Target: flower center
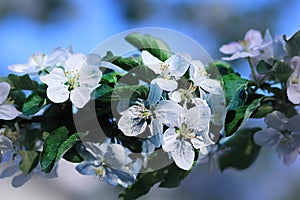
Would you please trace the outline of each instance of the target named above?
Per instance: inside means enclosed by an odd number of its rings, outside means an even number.
[[[294,149],[295,147],[294,141],[292,137],[293,136],[288,135],[284,135],[284,136],[281,141],[281,144],[283,148],[288,149]]]
[[[140,107],[140,114],[137,116],[140,118],[146,119],[146,120],[150,119],[151,116],[152,118],[152,112],[148,109],[146,108],[144,104],[141,103],[137,105]]]
[[[187,139],[195,138],[195,131],[187,126],[187,124],[183,123],[181,127],[181,128],[176,130],[176,133],[182,136]]]
[[[65,76],[67,80],[68,81],[64,84],[66,85],[70,86],[69,87],[70,92],[72,90],[76,87],[80,87],[79,79],[80,77],[79,70],[69,70],[71,71],[67,71],[65,72]]]
[[[104,167],[100,166],[101,167],[95,168],[96,176],[103,177],[105,176],[105,171]]]
[[[171,72],[169,71],[169,67],[170,65],[166,63],[162,62],[161,64],[160,62],[160,66],[161,74],[164,79],[170,80],[171,78]]]

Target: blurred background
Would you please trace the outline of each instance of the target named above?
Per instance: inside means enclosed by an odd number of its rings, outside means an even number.
[[[264,32],[268,27],[273,35],[280,35],[285,34],[289,37],[300,28],[300,1],[294,0],[250,0],[246,1],[232,0],[176,0],[112,0],[108,1],[100,0],[21,0],[0,0],[0,76],[8,75],[7,65],[18,63],[26,63],[29,56],[35,52],[42,52],[49,53],[58,46],[66,47],[71,44],[75,52],[88,53],[101,42],[113,35],[132,28],[145,27],[151,26],[169,28],[185,34],[193,38],[203,46],[215,60],[222,56],[217,49],[223,44],[233,40],[242,39],[247,30],[253,28]],[[222,173],[215,169],[210,171],[206,165],[199,166],[175,189],[167,189],[153,188],[149,194],[141,199],[192,199],[206,199],[217,200],[222,199],[243,200],[254,199],[295,200],[300,198],[300,161],[289,167],[285,167],[272,149],[263,149],[258,159],[248,170],[240,171],[229,169]],[[78,174],[74,169],[74,165],[63,161],[58,168],[59,178],[52,180],[34,178],[24,186],[18,189],[13,189],[10,185],[10,179],[0,180],[1,199],[29,199],[34,200],[39,199],[72,200],[115,199],[121,188],[112,188],[92,177],[85,177]],[[235,63],[235,67],[243,66],[243,63]],[[259,122],[253,121],[248,126],[253,126]],[[241,69],[243,73],[247,76],[247,70]]]

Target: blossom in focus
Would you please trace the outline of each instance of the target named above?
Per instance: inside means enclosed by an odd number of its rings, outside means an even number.
[[[279,157],[283,159],[283,163],[286,165],[290,165],[294,163],[297,158],[299,153],[300,141],[300,127],[299,125],[300,115],[293,116],[292,118],[288,119],[279,111],[275,111],[265,117],[265,122],[268,128],[267,129],[256,132],[254,136],[254,140],[256,144],[267,147],[274,147]]]
[[[231,42],[220,47],[220,51],[225,54],[232,54],[232,56],[230,57],[224,57],[221,59],[229,61],[241,58],[251,57],[255,57],[259,55],[260,54],[260,50],[271,44],[270,42],[266,43],[264,43],[261,32],[260,31],[251,29],[246,34],[243,40],[242,40],[238,42]]]
[[[48,75],[42,76],[40,78],[42,82],[48,85],[47,92],[47,96],[52,102],[57,103],[61,103],[66,101],[70,98],[71,101],[76,107],[81,108],[85,106],[91,98],[90,95],[95,88],[98,87],[98,84],[102,76],[102,73],[96,65],[90,65],[87,61],[87,57],[84,55],[79,53],[77,54],[73,54],[67,59],[63,68],[59,67],[53,69]]]
[[[13,105],[11,102],[7,101],[8,96],[10,91],[10,86],[9,84],[5,82],[1,82],[0,85],[0,119],[7,120],[11,120],[15,118],[19,115],[21,114]]]
[[[126,153],[124,147],[118,144],[108,144],[104,143],[100,145],[100,146],[94,143],[89,142],[85,142],[84,145],[88,153],[84,156],[85,161],[76,166],[76,170],[83,175],[87,175],[98,176],[100,180],[104,180],[108,185],[115,186],[120,185],[126,187],[133,183],[135,180],[135,175],[125,167],[126,163]]]
[[[299,104],[300,102],[300,57],[298,56],[296,56],[292,58],[290,62],[291,66],[291,67],[294,71],[290,78],[289,79],[287,85],[288,85],[287,90],[287,94],[288,98],[291,102],[295,104]]]
[[[29,59],[27,64],[16,64],[8,66],[8,68],[12,71],[19,73],[29,73],[29,74],[33,73],[37,73],[41,71],[45,70],[49,72],[55,67],[60,66],[64,66],[65,63],[67,59],[71,56],[72,52],[72,51],[71,47],[70,47],[66,49],[59,47],[58,47],[49,55],[47,55],[43,53],[36,53],[32,55]]]
[[[162,90],[168,91],[172,91],[176,89],[178,85],[177,81],[176,80],[183,76],[187,70],[190,64],[189,62],[191,59],[190,55],[186,54],[177,54],[173,55],[170,57],[164,62],[155,57],[147,51],[142,51],[142,60],[145,66],[146,66],[152,70],[155,74],[159,75],[158,77],[151,81],[152,84],[156,83]]]
[[[123,112],[121,112],[122,117],[120,119],[118,123],[118,126],[124,134],[124,135],[129,136],[136,136],[141,134],[146,130],[147,126],[147,121],[151,120],[150,125],[150,131],[152,135],[161,134],[162,132],[162,125],[158,119],[154,119],[153,116],[153,112],[155,104],[160,100],[162,91],[156,83],[150,85],[150,91],[148,96],[147,101],[140,99],[139,99],[130,107]]]
[[[160,102],[157,107],[156,112],[159,118],[163,119],[164,124],[168,126],[168,129],[164,132],[163,137],[163,142],[162,146],[163,150],[170,153],[175,162],[178,167],[185,170],[189,170],[192,166],[194,161],[195,155],[195,149],[200,149],[200,154],[205,156],[208,152],[208,147],[214,143],[208,136],[209,130],[209,125],[211,113],[210,109],[204,100],[200,101],[199,99],[199,105],[193,107],[189,109],[183,107],[169,100],[165,100]]]

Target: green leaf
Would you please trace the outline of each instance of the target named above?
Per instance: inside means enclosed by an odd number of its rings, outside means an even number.
[[[64,154],[68,151],[76,144],[80,141],[82,140],[80,138],[84,136],[85,134],[76,133],[72,135],[62,143],[58,149],[56,156],[55,163],[55,164],[61,159]]]
[[[118,82],[119,78],[123,76],[124,75],[116,71],[109,71],[111,72],[106,72],[102,75],[101,82],[108,83],[114,83],[114,84]]]
[[[104,96],[108,96],[109,94],[109,97],[114,89],[110,86],[107,84],[105,83],[99,86],[99,87],[95,89],[91,95],[91,99],[93,99],[94,100]]]
[[[210,77],[214,79],[219,77],[215,76],[219,74],[222,76],[228,75],[232,73],[234,73],[234,71],[231,66],[227,63],[222,61],[218,61],[210,63],[209,64],[207,68],[206,67],[207,72],[212,76]],[[215,69],[218,69],[218,73],[215,72]]]
[[[254,143],[253,137],[254,133],[262,129],[258,128],[253,128],[251,129],[242,129],[228,139],[223,142],[221,141],[220,153],[223,153],[219,156],[218,160],[221,171],[223,171],[227,168],[232,167],[240,170],[248,168],[256,159],[259,153],[260,147]]]
[[[223,76],[223,80],[227,105],[227,109],[229,110],[233,110],[238,108],[244,104],[247,98],[247,91],[246,93],[247,88],[251,85],[253,85],[253,83],[235,74],[231,74]]]
[[[36,113],[42,109],[43,107],[47,105],[47,100],[41,97],[36,93],[32,93],[26,100],[24,104],[23,103],[22,112],[23,114],[28,116]]]
[[[163,61],[164,61],[170,57],[173,54],[171,50],[167,44],[162,40],[158,38],[152,36],[148,34],[138,33],[137,32],[135,33],[129,34],[129,35],[125,37],[126,41],[127,41],[134,46],[140,50],[146,50],[152,54],[154,56]]]
[[[11,74],[7,76],[8,81],[7,81],[11,86],[13,91],[14,90],[34,90],[38,89],[39,84],[35,81],[31,80],[31,79],[28,74],[21,76],[13,75],[15,74]],[[1,83],[1,80],[5,80],[6,78],[1,77],[0,80]]]
[[[132,57],[122,58],[124,57],[118,56],[114,56],[112,52],[110,51],[108,51],[106,55],[101,59],[104,61],[112,63],[121,68],[127,71],[128,71],[136,67],[141,65],[141,64],[136,58]]]
[[[43,151],[42,152],[40,161],[42,169],[43,172],[49,173],[52,169],[54,166],[58,151],[59,148],[64,142],[68,137],[68,133],[69,131],[65,128],[67,127],[60,127],[52,132],[46,139],[44,143]]]
[[[179,186],[181,182],[187,175],[191,173],[192,169],[187,171],[179,168],[175,163],[172,163],[168,169],[168,171],[165,176],[164,178],[159,185],[159,187],[168,188],[174,188]]]
[[[289,64],[283,62],[279,62],[279,61],[275,63],[272,70],[273,70],[273,73],[272,73],[277,79],[278,80],[284,82],[286,82],[293,72],[293,70],[290,66]]]
[[[39,153],[38,153],[35,151],[30,151],[20,150],[22,151],[18,151],[18,153],[22,158],[22,159],[19,166],[21,171],[26,174],[28,174],[37,166],[39,159]]]
[[[272,68],[272,66],[264,61],[265,60],[261,60],[258,64],[256,70],[257,68],[257,72],[260,74],[265,74],[269,73]]]
[[[147,194],[150,190],[155,184],[160,182],[165,175],[167,174],[168,170],[165,168],[159,170],[151,172],[141,174],[138,178],[136,182],[124,190],[124,191],[118,196],[124,200],[129,200],[136,199],[141,196]]]
[[[287,54],[288,52],[289,57],[300,56],[300,31],[297,31],[288,41],[286,37],[284,34],[283,38],[286,42],[285,46],[286,48]]]
[[[226,113],[225,124],[225,136],[227,137],[233,134],[237,131],[239,130],[239,128],[243,126],[247,121],[250,117],[253,112],[261,105],[261,102],[263,98],[258,98],[260,99],[254,99],[251,103],[243,105],[235,110],[230,110]]]

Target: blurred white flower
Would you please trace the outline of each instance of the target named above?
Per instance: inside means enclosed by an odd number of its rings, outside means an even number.
[[[49,72],[55,67],[60,66],[64,66],[65,63],[67,59],[71,56],[72,52],[72,48],[70,46],[66,49],[59,47],[58,46],[48,57],[46,54],[42,53],[36,53],[32,55],[29,59],[27,64],[16,64],[8,66],[8,68],[12,71],[19,73],[29,73],[27,74],[36,73],[45,70]]]
[[[21,114],[21,112],[20,112],[15,108],[11,102],[7,101],[8,96],[10,91],[10,86],[9,84],[5,82],[1,82],[0,85],[0,119],[7,120],[11,120],[15,118]]]
[[[204,100],[199,100],[199,105],[193,107],[189,109],[183,107],[171,101],[166,100],[160,102],[157,107],[155,111],[158,118],[166,124],[168,128],[163,135],[163,142],[162,146],[163,150],[170,153],[175,162],[178,167],[185,170],[189,170],[192,166],[194,161],[195,155],[194,149],[200,149],[200,154],[205,156],[208,152],[208,147],[215,143],[208,137],[209,129],[209,125],[211,114],[210,109]]]
[[[254,135],[254,140],[256,144],[267,147],[274,147],[279,157],[283,159],[283,163],[286,165],[290,165],[294,163],[297,158],[299,153],[300,141],[300,127],[299,123],[300,119],[300,114],[288,119],[279,111],[275,111],[265,117],[265,122],[268,127],[267,129],[259,131]]]
[[[90,95],[95,88],[98,87],[98,84],[102,76],[102,73],[96,65],[90,65],[87,61],[87,57],[84,55],[79,53],[77,54],[73,54],[66,60],[64,68],[60,67],[54,68],[48,75],[42,76],[40,78],[42,82],[48,85],[47,92],[47,96],[52,102],[57,103],[61,103],[66,101],[70,98],[71,101],[76,107],[81,108],[85,106],[91,98]]]
[[[246,34],[243,40],[242,40],[238,42],[231,42],[227,44],[221,46],[219,50],[223,53],[226,54],[232,54],[232,56],[230,57],[225,57],[221,58],[224,60],[228,60],[229,61],[241,58],[251,57],[255,57],[259,55],[260,54],[260,50],[271,44],[270,42],[266,43],[264,43],[261,32],[260,31],[251,29]]]
[[[173,55],[170,57],[164,62],[155,57],[147,51],[142,51],[142,58],[144,65],[151,69],[153,71],[159,76],[153,80],[152,81],[151,83],[157,83],[159,87],[163,90],[168,91],[172,91],[176,89],[178,85],[177,81],[176,80],[183,76],[187,70],[190,64],[189,62],[191,59],[190,55],[186,54],[177,54]]]
[[[287,85],[288,85],[287,92],[288,99],[293,103],[295,104],[299,104],[300,102],[300,57],[298,56],[294,56],[290,61],[291,67],[294,71],[290,78],[289,79]]]
[[[108,185],[115,186],[120,185],[124,187],[127,187],[135,181],[135,175],[124,166],[127,164],[126,159],[126,153],[124,147],[118,144],[108,144],[104,143],[99,146],[99,145],[89,142],[85,142],[84,146],[87,152],[86,152],[84,157],[85,161],[76,166],[76,170],[83,175],[87,175],[98,176],[100,180],[104,180]]]

